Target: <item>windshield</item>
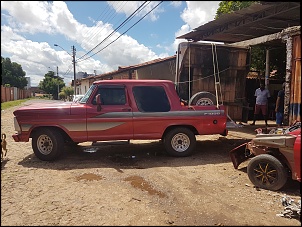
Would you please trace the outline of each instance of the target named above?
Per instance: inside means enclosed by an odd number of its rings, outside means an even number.
[[[95,89],[96,85],[92,85],[81,100],[80,99],[79,103],[86,103],[94,89]]]

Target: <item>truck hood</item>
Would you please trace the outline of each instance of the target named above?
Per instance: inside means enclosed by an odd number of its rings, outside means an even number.
[[[24,106],[19,108],[12,113],[16,116],[23,114],[22,115],[22,116],[29,115],[37,116],[37,117],[41,114],[53,115],[54,114],[61,114],[70,115],[71,111],[71,106],[74,105],[78,105],[76,104],[71,102],[57,103],[59,102],[51,103],[44,103],[40,102],[42,103],[35,103]]]

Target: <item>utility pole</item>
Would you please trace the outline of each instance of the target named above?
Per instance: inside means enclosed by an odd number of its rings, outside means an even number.
[[[54,46],[58,46],[59,47],[63,50],[68,54],[71,56],[72,56],[72,60],[74,69],[74,95],[76,95],[76,73],[75,62],[75,58],[76,50],[73,44],[72,49],[72,55],[65,50],[64,48],[57,44],[54,44]],[[58,75],[58,72],[57,73]]]
[[[59,99],[59,91],[60,93],[59,84],[59,78],[58,69],[58,65],[57,67],[57,71],[58,85],[58,101]]]
[[[74,95],[76,95],[76,73],[75,62],[75,58],[76,50],[73,44],[72,49],[72,51],[73,55],[72,53],[73,60],[74,74]]]

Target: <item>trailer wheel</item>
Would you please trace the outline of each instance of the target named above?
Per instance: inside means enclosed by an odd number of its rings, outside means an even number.
[[[51,129],[44,128],[37,131],[33,134],[32,141],[32,146],[34,153],[40,160],[47,161],[51,161],[56,159],[61,155],[62,151],[64,148],[64,141],[62,136],[58,131]]]
[[[163,141],[167,153],[172,156],[179,157],[183,157],[188,156],[192,154],[196,146],[196,138],[193,132],[190,130],[186,128],[182,127],[178,127],[173,129],[166,134]]]
[[[264,189],[276,191],[283,187],[287,181],[288,177],[287,173],[287,169],[285,167],[278,159],[271,155],[267,154],[261,154],[251,159],[247,167],[247,170],[248,176],[251,182],[256,186]]]
[[[209,92],[203,91],[195,94],[191,97],[189,101],[189,105],[216,105],[217,103],[216,96]]]

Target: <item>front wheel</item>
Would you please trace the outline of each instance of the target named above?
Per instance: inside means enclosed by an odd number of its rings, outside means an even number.
[[[247,170],[248,176],[251,182],[256,186],[264,189],[276,191],[283,187],[287,181],[288,177],[287,173],[287,169],[285,167],[278,159],[271,155],[267,154],[261,154],[251,159],[247,167]]]
[[[190,130],[186,128],[180,127],[182,128],[175,128],[168,132],[165,136],[163,141],[166,150],[169,155],[179,157],[183,157],[188,156],[192,154],[196,146],[196,138],[193,132]]]
[[[59,132],[55,130],[49,129],[41,129],[34,133],[34,134],[32,138],[32,147],[35,155],[41,160],[45,161],[49,161],[57,159],[61,154],[62,153],[62,149],[64,149],[64,142],[63,138]]]

